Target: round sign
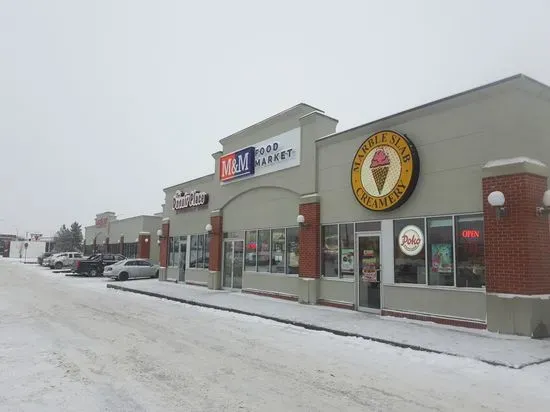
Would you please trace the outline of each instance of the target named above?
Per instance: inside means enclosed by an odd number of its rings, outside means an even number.
[[[395,209],[404,203],[410,196],[414,190],[418,179],[420,165],[417,151],[413,143],[405,136],[395,132],[386,130],[375,133],[365,140],[354,156],[351,172],[351,184],[357,201],[366,208],[373,211],[389,211]]]
[[[400,232],[398,239],[400,249],[405,255],[410,256],[414,256],[419,254],[422,250],[424,246],[424,236],[422,230],[416,226],[412,225],[405,226]]]
[[[26,241],[24,244],[25,249],[26,247],[27,249],[29,245]]]

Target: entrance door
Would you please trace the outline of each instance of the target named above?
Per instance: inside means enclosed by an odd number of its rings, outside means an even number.
[[[359,310],[380,310],[381,306],[381,293],[380,236],[379,234],[358,234],[356,239],[358,264],[357,265],[356,278],[358,293],[358,306]]]
[[[187,237],[185,236],[180,238],[179,249],[180,247],[180,259],[178,263],[179,276],[178,278],[180,282],[185,282],[185,269],[186,265],[187,245]]]
[[[224,241],[224,251],[223,274],[223,288],[240,289],[242,288],[243,265],[244,259],[244,242],[241,240]]]

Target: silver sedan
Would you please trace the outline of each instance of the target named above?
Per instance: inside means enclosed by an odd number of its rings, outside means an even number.
[[[132,278],[154,278],[159,276],[160,266],[145,259],[127,259],[105,267],[103,276],[111,278],[116,280],[125,281]]]

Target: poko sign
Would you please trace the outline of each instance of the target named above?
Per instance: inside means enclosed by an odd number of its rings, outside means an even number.
[[[405,255],[410,256],[415,256],[419,254],[423,249],[424,245],[424,236],[422,230],[416,226],[412,225],[408,225],[403,228],[399,234],[398,238],[399,248]]]

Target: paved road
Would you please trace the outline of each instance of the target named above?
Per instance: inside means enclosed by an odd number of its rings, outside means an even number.
[[[549,403],[550,366],[536,367],[522,372],[493,367],[475,361],[398,349],[357,339],[338,337],[253,318],[180,304],[106,289],[104,279],[84,279],[70,278],[37,268],[0,260],[0,411],[164,411],[407,411],[546,410]]]

